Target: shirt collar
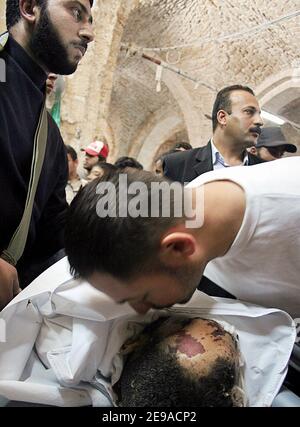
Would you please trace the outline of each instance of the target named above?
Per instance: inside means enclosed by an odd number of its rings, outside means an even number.
[[[210,141],[211,141],[212,155],[212,163],[214,166],[217,162],[218,163],[220,157],[222,159],[223,163],[226,166],[231,166],[224,162],[225,161],[222,155],[214,144],[213,139],[212,137]],[[249,159],[247,150],[244,151],[244,156],[242,164],[243,166],[247,166],[249,163]]]
[[[213,139],[214,138],[211,138],[211,142],[212,156],[212,163],[214,166],[217,162],[217,154],[218,152],[220,156],[220,154],[218,150],[214,144]]]
[[[11,36],[9,36],[5,49],[7,52],[17,63],[33,82],[43,93],[45,90],[45,86],[47,75],[44,71],[27,53]]]

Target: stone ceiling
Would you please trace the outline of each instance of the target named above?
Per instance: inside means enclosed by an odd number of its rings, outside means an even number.
[[[149,48],[143,53],[158,58],[183,71],[194,79],[203,81],[217,90],[227,85],[237,83],[247,84],[255,90],[271,76],[275,76],[284,70],[291,70],[295,64],[299,66],[300,24],[300,16],[278,23],[256,32],[251,29],[297,11],[300,7],[299,0],[291,0],[271,3],[265,0],[222,0],[142,0],[130,14],[125,26],[121,43],[133,48]],[[186,129],[193,145],[203,145],[210,136],[210,122],[206,116],[210,114],[215,92],[200,85],[195,88],[195,83],[169,71],[163,72],[161,93],[156,92],[155,72],[157,67],[139,55],[131,56],[120,50],[114,77],[109,120],[118,117],[118,138],[122,154],[131,153],[146,161],[141,156],[143,141],[138,138],[142,127],[147,125],[156,113],[156,121],[162,120],[167,116],[177,116],[182,128]],[[294,88],[290,88],[280,95],[286,100],[278,104],[268,102],[269,111],[284,116],[300,126],[300,101],[293,97]],[[198,117],[198,123],[187,124],[187,117],[194,112]],[[239,36],[233,36],[225,40],[220,39],[226,35],[247,32]],[[164,141],[153,141],[153,151]],[[177,49],[161,49],[179,45]],[[180,99],[181,91],[185,98]],[[298,85],[300,91],[300,79]]]
[[[300,137],[295,129],[300,129],[300,15],[263,28],[263,24],[300,11],[300,0],[281,0],[276,2],[267,0],[172,0],[94,0],[94,14],[96,38],[75,75],[67,78],[62,108],[62,133],[66,142],[78,148],[88,143],[92,138],[105,136],[111,147],[111,161],[122,155],[132,155],[138,158],[146,167],[150,167],[154,157],[161,145],[180,138],[189,139],[193,146],[198,146],[206,143],[211,134],[211,123],[209,117],[216,91],[227,85],[237,83],[250,85],[255,91],[262,107],[268,111],[289,119],[293,143]],[[186,79],[174,72],[164,69],[162,74],[161,89],[158,93],[155,79],[157,67],[154,63],[141,57],[142,53],[165,62],[169,66],[187,74],[192,80]],[[0,25],[3,29],[4,1],[0,0]],[[127,45],[131,50],[124,50]]]

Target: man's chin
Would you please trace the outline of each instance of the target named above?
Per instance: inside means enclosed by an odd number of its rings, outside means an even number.
[[[60,75],[68,75],[73,74],[76,70],[78,65],[78,61],[72,60],[74,61],[70,61],[68,60],[63,63],[55,64],[53,64],[53,61],[48,67],[46,63],[46,68],[50,71],[48,72],[54,73]]]
[[[62,66],[61,72],[57,74],[65,75],[68,75],[73,74],[76,70],[78,66],[78,62],[70,62],[63,67]]]

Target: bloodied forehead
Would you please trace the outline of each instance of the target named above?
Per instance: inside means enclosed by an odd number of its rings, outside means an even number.
[[[198,373],[204,374],[208,372],[211,365],[219,358],[224,358],[237,364],[238,355],[237,344],[235,339],[232,335],[225,331],[223,327],[218,323],[212,320],[196,318],[192,319],[173,317],[164,320],[156,329],[155,334],[161,334],[162,342],[168,352],[175,354],[179,362],[188,369],[192,369]]]

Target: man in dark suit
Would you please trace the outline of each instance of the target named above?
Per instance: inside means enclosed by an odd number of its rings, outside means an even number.
[[[213,136],[206,146],[179,153],[173,153],[163,158],[163,167],[164,175],[174,181],[178,181],[182,183],[190,182],[198,176],[209,171],[226,167],[239,165],[250,166],[264,161],[249,153],[246,149],[256,144],[258,138],[261,132],[261,128],[263,124],[258,103],[253,91],[248,86],[234,85],[223,88],[218,93],[213,108],[212,114]],[[235,298],[234,296],[210,280],[204,275],[201,280],[197,288],[202,291],[214,296]]]
[[[213,131],[213,136],[206,146],[178,153],[171,154],[164,157],[163,162],[164,175],[174,181],[178,181],[182,183],[189,182],[198,176],[206,172],[224,167],[240,165],[251,165],[263,162],[251,153],[248,153],[246,149],[256,144],[258,138],[261,132],[261,128],[263,124],[260,113],[261,113],[258,103],[253,91],[248,86],[234,85],[223,88],[218,94],[214,103],[212,115]]]

